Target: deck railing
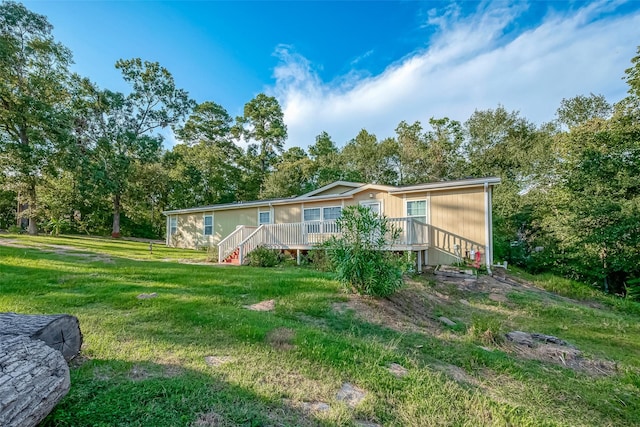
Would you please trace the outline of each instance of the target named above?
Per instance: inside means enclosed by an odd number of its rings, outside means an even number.
[[[333,236],[339,236],[341,232],[336,220],[319,221],[296,223],[263,224],[258,227],[252,226],[241,226],[219,243],[219,263],[239,248],[238,259],[240,263],[244,262],[248,254],[259,246],[264,246],[279,249],[289,249],[309,247],[321,244],[328,240]],[[387,249],[393,249],[399,246],[417,245],[426,246],[430,244],[430,226],[411,217],[405,218],[387,218],[390,224],[400,229],[399,238]]]

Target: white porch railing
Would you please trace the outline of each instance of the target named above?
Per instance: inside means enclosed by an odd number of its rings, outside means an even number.
[[[242,242],[252,233],[259,227],[255,226],[248,226],[242,225],[237,227],[234,231],[221,241],[218,244],[218,262],[220,263],[226,258],[233,253],[235,249],[239,247],[240,243]]]
[[[286,249],[310,247],[323,243],[333,236],[340,236],[340,229],[335,219],[325,221],[318,221],[298,223],[263,224],[258,227],[254,226],[240,226],[218,244],[220,263],[238,248],[238,259],[241,264],[245,261],[248,254],[261,245],[277,249]],[[388,249],[393,249],[398,246],[418,245],[425,246],[430,245],[430,226],[410,217],[405,218],[388,218],[389,223],[397,227],[401,230],[399,237]]]
[[[429,245],[430,243],[429,232],[430,226],[412,217],[406,217],[402,218],[388,218],[388,222],[392,225],[394,225],[401,230],[399,238],[395,243],[395,245]]]

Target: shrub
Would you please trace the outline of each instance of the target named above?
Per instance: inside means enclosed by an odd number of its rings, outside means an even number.
[[[397,240],[401,231],[389,223],[385,217],[380,217],[366,207],[358,206],[351,206],[344,209],[341,217],[337,221],[341,231],[341,237],[332,237],[325,245],[329,259],[335,267],[337,278],[347,287],[361,294],[383,297],[393,294],[402,284],[402,276],[405,265],[399,255],[383,249]]]
[[[15,225],[11,225],[13,226],[8,227],[7,231],[11,234],[20,234],[24,231],[23,230],[20,226]]]
[[[315,269],[321,271],[333,271],[334,268],[330,258],[328,255],[326,250],[322,249],[315,249],[309,251],[306,258],[308,263]]]
[[[261,267],[273,267],[279,264],[281,260],[281,256],[279,250],[270,249],[264,246],[259,246],[249,253],[248,257],[250,266]]]
[[[626,285],[626,297],[634,301],[640,301],[640,278],[636,278],[636,279],[629,280]]]

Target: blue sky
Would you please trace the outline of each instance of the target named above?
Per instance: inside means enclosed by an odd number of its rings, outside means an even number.
[[[622,78],[640,42],[640,1],[608,1],[592,2],[499,2],[375,1],[282,2],[144,1],[26,1],[27,8],[47,16],[53,25],[55,38],[74,51],[74,70],[106,88],[124,91],[128,90],[113,65],[117,59],[137,57],[162,63],[197,102],[212,100],[224,106],[233,116],[241,114],[243,105],[261,91],[276,96],[281,103],[289,130],[289,145],[308,146],[321,131],[326,130],[340,146],[355,136],[362,127],[381,137],[391,136],[400,120],[428,122],[430,116],[466,120],[473,111],[503,105],[539,124],[552,119],[561,99],[592,92],[605,95],[612,102],[624,97],[626,88]]]

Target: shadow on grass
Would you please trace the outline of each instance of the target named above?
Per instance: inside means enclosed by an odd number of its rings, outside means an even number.
[[[332,424],[319,418],[314,414],[291,406],[281,399],[270,399],[229,383],[211,366],[201,372],[174,365],[165,365],[145,362],[135,363],[116,360],[90,360],[71,370],[71,388],[69,393],[42,423],[40,427],[87,426],[207,426],[251,426],[274,425],[319,426]]]

